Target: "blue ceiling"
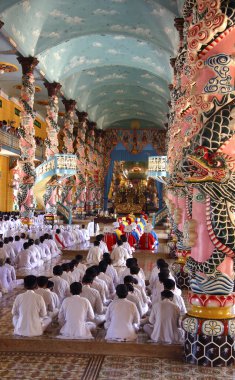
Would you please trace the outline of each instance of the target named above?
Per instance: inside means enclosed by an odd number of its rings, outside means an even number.
[[[172,70],[168,60],[175,55],[178,45],[178,34],[174,27],[174,18],[179,16],[179,11],[182,1],[166,0],[21,0],[0,0],[0,19],[5,23],[2,32],[6,38],[12,37],[17,46],[17,50],[25,56],[31,55],[37,57],[39,61],[38,70],[44,73],[47,81],[57,81],[61,83],[63,94],[68,98],[76,99],[78,110],[88,112],[89,118],[97,123],[98,127],[103,129],[112,128],[130,128],[132,120],[139,120],[140,128],[155,128],[164,129],[168,107],[169,93],[168,86],[172,78]],[[20,69],[16,80],[12,73],[6,80],[6,89],[12,92],[14,81],[20,82]],[[5,55],[4,61],[14,62],[15,57]],[[39,97],[46,98],[46,93],[44,89]]]

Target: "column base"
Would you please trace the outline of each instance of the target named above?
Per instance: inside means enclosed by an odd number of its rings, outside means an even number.
[[[172,268],[175,280],[177,287],[181,289],[185,289],[189,290],[190,288],[189,281],[190,279],[188,273],[184,272],[184,263],[175,262],[174,264],[173,262]]]
[[[199,334],[193,334],[185,331],[185,345],[184,343],[185,358],[186,362],[192,364],[201,365],[207,367],[221,367],[232,366],[234,363],[234,338],[229,335],[211,336]]]

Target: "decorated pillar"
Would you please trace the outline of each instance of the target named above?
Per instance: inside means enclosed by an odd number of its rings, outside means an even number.
[[[76,144],[77,166],[76,185],[75,196],[75,202],[78,214],[82,214],[85,212],[86,192],[86,163],[87,165],[86,156],[86,144],[85,139],[87,127],[87,118],[88,114],[86,112],[82,112],[76,111],[76,114],[78,118],[78,128],[76,140]]]
[[[58,148],[58,133],[60,129],[60,128],[57,123],[58,121],[58,113],[59,109],[58,102],[58,94],[60,90],[61,86],[59,83],[55,82],[52,83],[46,82],[44,84],[47,89],[48,92],[49,102],[48,106],[46,107],[47,111],[47,115],[46,119],[47,125],[47,137],[45,141],[46,147],[46,159],[48,159],[52,156],[59,153]]]
[[[65,111],[63,131],[64,135],[63,141],[64,145],[63,148],[63,152],[68,154],[69,153],[73,154],[74,152],[73,144],[74,140],[73,136],[74,118],[74,113],[76,104],[76,100],[69,99],[71,100],[63,99],[63,103],[65,107]]]
[[[235,69],[234,52],[235,28],[234,6],[232,1],[196,1],[192,3],[190,0],[185,2],[183,10],[184,22],[184,41],[174,63],[174,78],[171,92],[172,104],[169,121],[170,131],[168,154],[170,176],[172,180],[179,172],[186,187],[192,189],[192,222],[189,229],[186,223],[184,231],[184,238],[191,245],[191,254],[184,265],[190,276],[189,309],[183,321],[183,327],[185,331],[185,357],[187,362],[207,366],[228,366],[234,363],[235,316],[233,312],[234,294],[235,223],[234,218],[235,190],[235,155],[234,151],[235,141],[235,104],[234,87]]]
[[[97,165],[94,148],[95,140],[95,129],[96,123],[92,122],[89,122],[86,137],[86,145],[87,151],[86,149],[87,171],[87,190],[86,195],[87,193],[86,204],[86,212],[90,212],[94,211],[95,197],[96,189],[96,185],[94,180],[95,170],[97,169]]]
[[[20,100],[22,108],[20,116],[21,124],[20,128],[18,130],[20,137],[19,143],[21,154],[18,161],[19,173],[19,179],[18,200],[21,218],[25,218],[26,222],[29,221],[33,214],[35,207],[35,201],[33,193],[33,187],[35,180],[35,153],[36,149],[34,124],[35,114],[33,110],[35,89],[34,82],[35,82],[34,75],[34,69],[38,63],[37,57],[21,57],[23,56],[17,58],[22,67],[22,71],[23,75],[22,78],[21,95]]]

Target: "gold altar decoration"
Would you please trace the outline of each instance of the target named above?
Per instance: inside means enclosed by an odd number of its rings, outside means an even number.
[[[131,187],[127,187],[123,186],[119,187],[118,191],[114,198],[115,208],[118,214],[119,213],[123,214],[132,213],[130,212],[140,214],[144,207],[146,199],[144,193],[145,187],[140,185],[139,185]]]

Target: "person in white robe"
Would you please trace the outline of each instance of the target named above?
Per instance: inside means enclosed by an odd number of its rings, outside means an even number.
[[[93,281],[91,285],[91,287],[97,290],[98,290],[99,293],[101,297],[104,306],[110,303],[110,301],[108,298],[109,294],[107,285],[106,285],[105,281],[102,280],[98,278],[100,271],[98,266],[91,266],[86,270],[86,274],[93,276]]]
[[[127,240],[127,237],[125,235],[121,235],[120,238],[121,239],[123,243],[123,247],[127,250],[129,257],[132,257],[132,254],[134,250],[135,249],[131,247]]]
[[[28,248],[29,248],[29,245],[26,241],[23,245],[23,250],[21,250],[21,251],[16,258],[15,263],[16,267],[19,269],[33,269],[32,263],[31,260],[31,254]]]
[[[54,238],[58,248],[61,249],[65,249],[67,247],[64,239],[60,229],[58,228],[57,228],[55,233]]]
[[[70,291],[72,295],[64,300],[61,306],[58,317],[59,324],[62,326],[60,331],[61,337],[65,338],[76,339],[94,339],[91,333],[96,327],[95,323],[91,322],[94,318],[94,313],[90,303],[88,300],[80,296],[82,289],[82,284],[79,282],[75,282],[70,285]]]
[[[4,260],[9,257],[9,255],[6,249],[5,248],[3,241],[0,241],[0,259],[4,259]]]
[[[95,322],[97,326],[105,321],[105,317],[106,307],[103,305],[101,297],[97,289],[91,287],[91,286],[93,282],[93,276],[88,274],[85,274],[82,280],[82,285],[83,285],[82,289],[81,296],[89,300],[90,303],[94,312],[95,317],[94,318],[94,324]]]
[[[70,265],[67,261],[67,263],[63,263],[62,262],[61,267],[63,270],[63,274],[62,272],[61,278],[62,278],[67,281],[69,285],[73,282],[74,282],[74,277],[73,279],[72,272],[70,270]]]
[[[90,239],[89,233],[87,229],[86,230],[85,225],[82,225],[82,227],[80,231],[83,235],[85,241],[89,241]]]
[[[67,226],[66,229],[65,228],[63,232],[62,230],[62,234],[65,244],[66,247],[70,247],[74,245],[75,244],[75,240],[74,240],[69,226]]]
[[[149,319],[149,324],[144,325],[144,331],[148,334],[152,341],[165,344],[182,344],[184,339],[183,330],[179,326],[180,309],[173,301],[173,292],[166,290],[161,293],[161,301],[153,304]]]
[[[165,260],[161,258],[160,258],[156,261],[156,265],[153,268],[150,275],[149,282],[149,290],[150,288],[151,292],[154,287],[155,282],[158,278],[158,275],[160,271],[161,266],[165,263]]]
[[[15,269],[13,265],[11,265],[11,261],[10,258],[7,258],[5,262],[5,266],[7,267],[10,273],[11,281],[10,288],[11,290],[15,288],[15,287],[23,284],[23,279],[16,279],[16,273]]]
[[[105,327],[107,331],[105,338],[107,340],[130,341],[134,341],[137,337],[136,333],[139,327],[140,319],[138,311],[136,305],[132,302],[126,299],[128,292],[127,287],[123,284],[119,284],[116,289],[116,293],[118,297],[118,299],[111,302],[111,303],[108,307],[106,314],[106,318]]]
[[[185,303],[182,296],[181,297],[182,291],[178,288],[176,286],[175,281],[171,279],[168,279],[163,282],[164,288],[164,290],[168,290],[172,292],[173,294],[173,302],[178,306],[180,310],[180,314],[183,315],[187,313]],[[161,299],[157,300],[160,301],[160,300]]]
[[[35,293],[34,290],[37,285],[37,280],[36,276],[29,275],[24,278],[24,286],[27,292],[17,295],[17,296],[14,302],[12,310],[14,330],[14,334],[29,337],[38,336],[42,335],[44,331],[48,326],[51,322],[51,318],[47,316],[47,312],[45,303],[41,295]]]
[[[11,245],[10,243],[9,245],[9,239],[10,238],[6,237],[4,239],[4,248],[7,254],[7,257],[11,257],[10,258],[12,261],[13,263],[15,259],[15,254],[13,249]]]
[[[45,242],[45,240],[44,236],[40,236],[40,242],[39,246],[40,246],[43,252],[43,259],[44,261],[48,261],[51,260],[51,254],[50,250],[48,246]]]
[[[50,243],[50,248],[52,257],[55,257],[62,254],[61,250],[58,247],[51,234],[49,234],[49,236],[48,240]]]
[[[100,246],[99,246],[102,252],[102,254],[106,252],[110,252],[108,250],[107,244],[104,242],[103,238],[104,240],[104,236],[103,234],[100,234],[96,235],[96,241],[97,239],[100,243]]]
[[[139,312],[141,318],[145,316],[149,309],[148,303],[146,302],[144,302],[140,289],[135,286],[134,287],[134,283],[135,279],[130,275],[124,277],[124,284],[127,286],[128,290],[128,297],[130,294],[130,288],[133,296],[134,295],[137,300],[134,302],[139,304],[138,305],[138,306],[136,305]],[[131,289],[130,287],[129,285],[131,285]],[[128,299],[130,299],[131,300],[129,296]],[[133,290],[132,288],[133,286]]]
[[[29,245],[28,251],[30,252],[31,258],[31,262],[32,268],[34,268],[38,267],[39,263],[38,257],[38,253],[37,249],[35,249],[34,241],[33,239],[29,239],[28,243]]]
[[[108,264],[106,272],[107,275],[109,275],[113,282],[115,289],[117,285],[118,285],[119,281],[118,275],[116,270],[112,264],[112,261],[109,253],[107,252],[103,254],[103,260]]]
[[[71,296],[70,295],[69,285],[67,281],[60,277],[63,273],[63,270],[60,265],[57,265],[53,267],[53,275],[49,280],[53,282],[54,284],[54,291],[57,295],[59,297],[60,303],[67,297]]]
[[[14,250],[15,256],[16,257],[22,249],[23,247],[23,243],[24,243],[18,234],[17,236],[16,234],[14,242],[12,244],[12,249]]]
[[[103,260],[101,262],[100,260],[99,266],[100,274],[99,272],[98,278],[104,281],[105,281],[106,284],[108,289],[109,295],[108,293],[108,298],[111,299],[114,297],[115,293],[115,289],[112,278],[111,277],[107,275],[106,271],[107,271],[108,264]]]
[[[82,276],[83,277],[86,271],[87,267],[82,261],[83,261],[83,256],[81,254],[77,254],[79,255],[76,255],[75,259],[77,262],[77,264],[76,269],[80,271]]]
[[[98,223],[94,223],[94,221],[92,221],[88,223],[87,228],[88,233],[90,237],[97,236],[95,235],[99,234],[100,228]]]
[[[48,278],[45,276],[41,276],[37,277],[37,286],[39,286],[35,289],[35,293],[40,294],[43,298],[45,302],[48,315],[52,318],[56,317],[58,315],[59,309],[55,308],[53,295],[47,287],[48,282]]]
[[[117,243],[117,247],[113,249],[113,250],[111,253],[111,258],[114,266],[117,267],[122,267],[126,265],[126,261],[129,257],[127,250],[124,247],[123,249],[123,244],[121,240],[118,240]]]
[[[12,281],[11,274],[9,268],[5,265],[5,261],[4,259],[0,259],[0,280],[2,287],[3,288],[5,293],[11,290],[12,290]]]
[[[53,304],[53,309],[57,309],[59,310],[61,305],[58,295],[53,291],[54,287],[54,283],[48,279],[47,286],[47,291],[49,291],[52,298]]]
[[[102,252],[100,248],[99,249],[100,243],[101,242],[97,241],[98,240],[94,241],[94,246],[91,246],[91,247],[88,252],[86,260],[89,265],[98,265],[99,263],[102,259]]]

